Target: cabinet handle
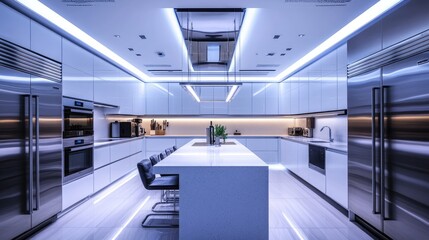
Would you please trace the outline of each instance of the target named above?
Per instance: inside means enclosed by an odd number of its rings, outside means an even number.
[[[375,125],[376,119],[376,100],[375,102],[376,96],[376,91],[380,90],[379,89],[378,87],[373,87],[371,93],[371,127],[372,145],[371,152],[372,156],[371,160],[372,164],[372,173],[371,171],[372,179],[372,183],[371,185],[372,189],[371,193],[372,201],[372,212],[375,214],[380,214],[380,210],[378,208],[377,210],[376,178],[377,178],[376,169],[377,162],[376,161],[376,138],[375,133],[377,132],[376,129],[376,123]]]

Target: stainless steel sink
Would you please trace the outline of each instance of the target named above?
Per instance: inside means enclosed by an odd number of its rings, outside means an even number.
[[[312,140],[308,142],[315,143],[331,143],[329,141],[317,140]]]

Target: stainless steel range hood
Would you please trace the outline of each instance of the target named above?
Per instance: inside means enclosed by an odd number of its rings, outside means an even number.
[[[188,55],[194,71],[222,71],[227,72],[231,63],[239,33],[242,23],[244,15],[244,9],[228,8],[226,9],[176,9],[176,15],[187,47]]]

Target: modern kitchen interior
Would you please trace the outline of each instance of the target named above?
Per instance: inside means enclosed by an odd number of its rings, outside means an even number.
[[[429,0],[373,0],[163,1],[132,0],[124,1],[95,1],[2,0],[0,4],[0,239],[182,239],[253,239],[257,240],[312,239],[425,239],[429,234],[429,82]]]

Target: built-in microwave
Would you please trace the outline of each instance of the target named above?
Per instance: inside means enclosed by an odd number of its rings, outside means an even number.
[[[83,137],[80,137],[63,139],[64,151],[64,174],[63,183],[67,183],[87,175],[93,172],[93,136],[87,136]]]
[[[63,125],[64,129],[63,136],[65,138],[69,138],[87,136],[91,136],[94,134],[93,123],[93,108],[94,110],[93,102],[76,99],[65,97],[63,99],[63,112],[64,116]]]

